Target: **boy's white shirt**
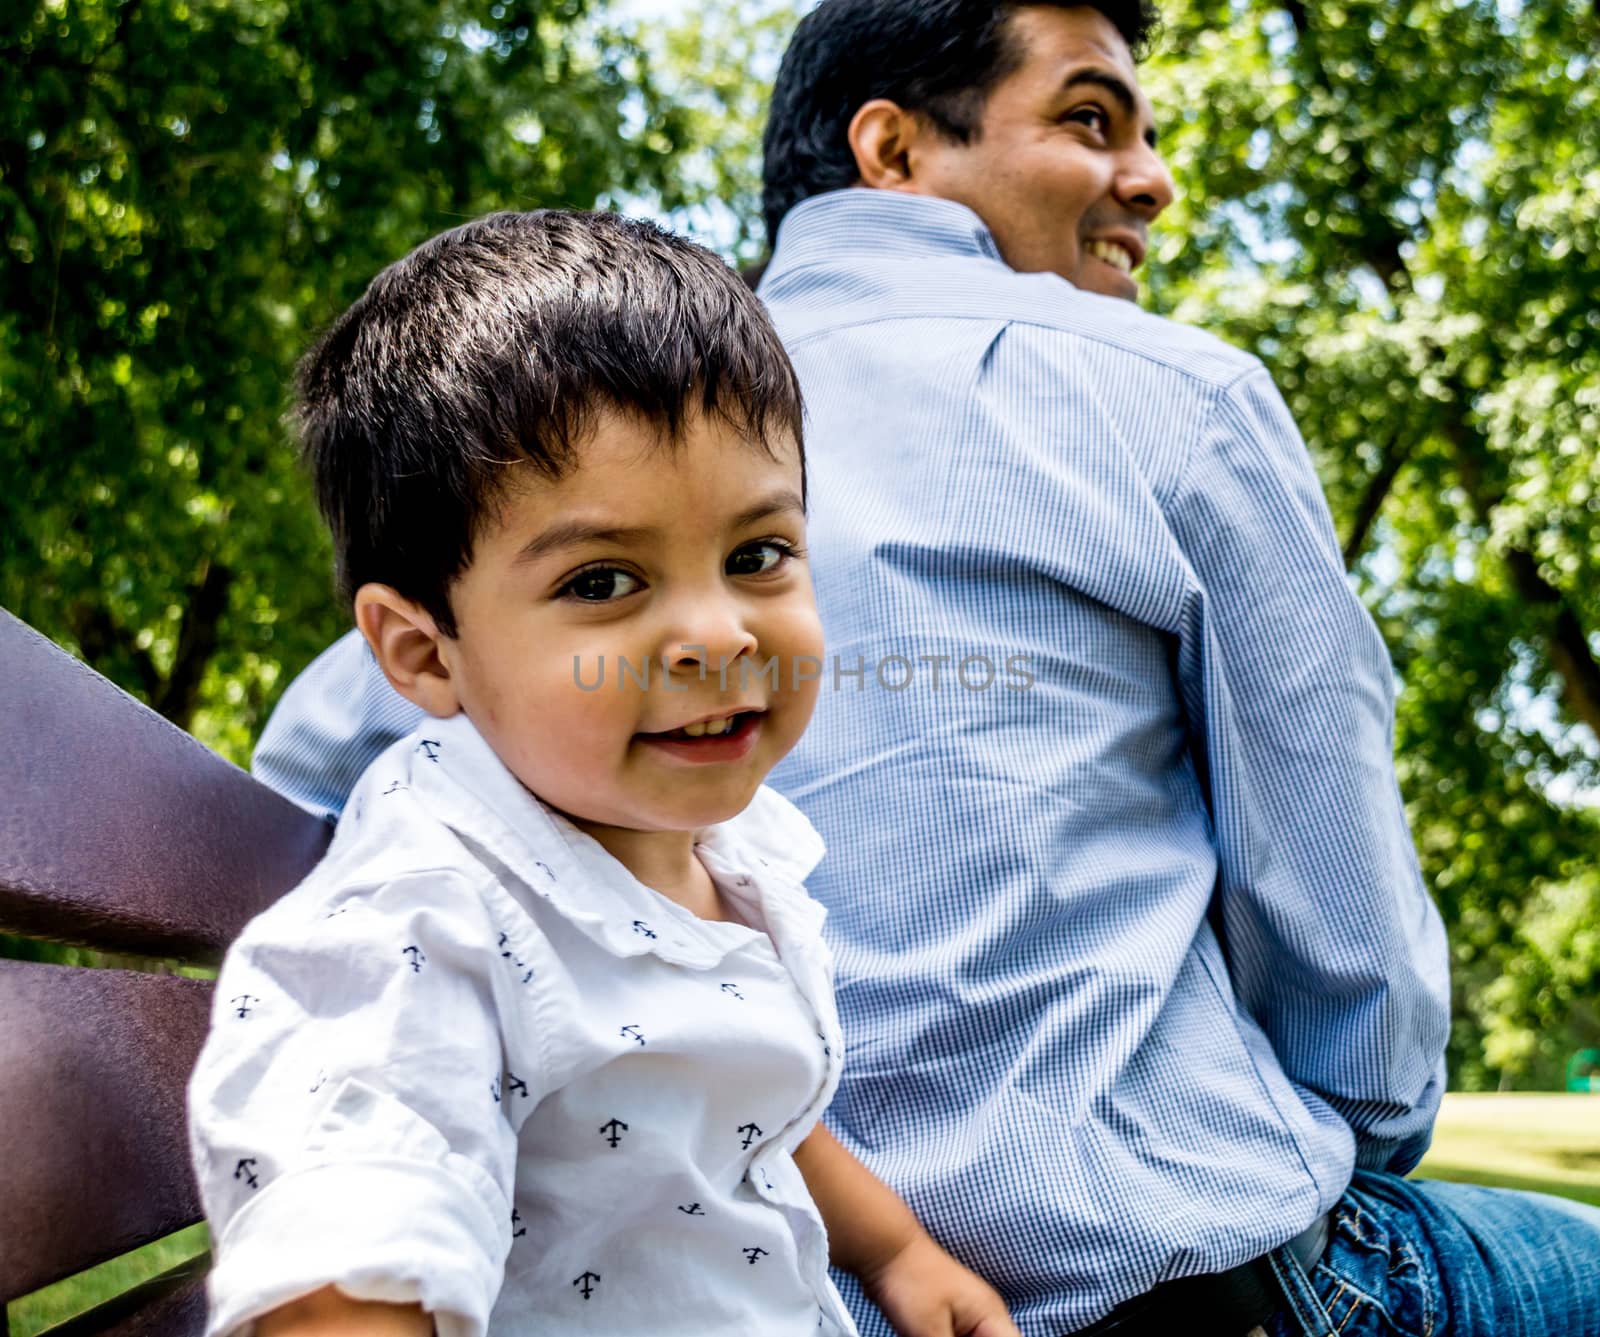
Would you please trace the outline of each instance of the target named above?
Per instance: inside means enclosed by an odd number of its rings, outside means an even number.
[[[327,856],[305,882],[249,924],[222,966],[209,1036],[189,1087],[191,1149],[215,1245],[208,1337],[247,1333],[258,1316],[331,1282],[355,1298],[422,1303],[444,1337],[533,1334],[854,1334],[854,1327],[828,1277],[826,1235],[791,1154],[823,1112],[838,1082],[842,1049],[820,909],[801,884],[823,853],[817,832],[785,799],[765,788],[739,817],[698,834],[699,856],[751,926],[703,921],[638,882],[594,841],[532,798],[461,715],[425,725],[384,752],[356,787]]]

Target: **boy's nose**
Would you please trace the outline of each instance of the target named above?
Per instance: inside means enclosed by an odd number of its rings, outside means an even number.
[[[759,645],[758,638],[732,610],[701,606],[681,627],[681,633],[664,647],[662,658],[664,667],[681,673],[685,670],[714,672],[733,663],[743,654],[753,654]]]

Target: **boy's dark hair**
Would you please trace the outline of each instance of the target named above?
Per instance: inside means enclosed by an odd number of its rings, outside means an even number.
[[[801,442],[802,412],[799,383],[763,308],[737,275],[712,253],[647,223],[604,213],[540,211],[493,214],[435,237],[380,273],[299,364],[295,417],[323,516],[334,534],[339,592],[348,602],[363,582],[386,582],[427,609],[445,635],[456,635],[448,586],[471,562],[473,542],[519,463],[557,480],[577,464],[581,443],[597,412],[616,409],[661,426],[669,442],[678,439],[686,417],[715,414],[772,454],[786,437]]]
[[[763,207],[769,245],[775,244],[779,224],[790,209],[813,195],[854,185],[859,175],[847,138],[849,123],[861,105],[880,96],[923,115],[952,140],[966,144],[978,130],[987,97],[996,84],[1020,67],[1025,54],[1009,34],[1010,18],[1022,4],[972,0],[825,0],[799,24],[784,56],[771,99],[763,143]],[[1157,23],[1152,0],[1028,0],[1061,8],[1091,8],[1106,16],[1138,58]]]

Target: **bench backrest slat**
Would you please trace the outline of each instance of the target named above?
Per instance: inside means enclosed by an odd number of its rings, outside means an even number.
[[[214,961],[247,920],[300,880],[318,860],[330,836],[326,824],[273,793],[0,609],[0,717],[7,737],[0,751],[0,930],[123,952]]]
[[[0,960],[0,1165],[0,1301],[8,1301],[190,1224],[202,1215],[188,1163],[184,1101],[186,1082],[206,1033],[213,987],[210,982],[179,977]]]
[[[84,1313],[46,1330],[40,1337],[203,1337],[207,1316],[205,1267],[210,1255],[204,1255],[196,1265],[181,1269],[187,1276],[175,1282],[170,1274],[146,1283]]]

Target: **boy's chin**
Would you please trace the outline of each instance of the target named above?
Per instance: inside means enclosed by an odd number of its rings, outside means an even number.
[[[550,804],[581,828],[597,827],[651,834],[689,833],[724,823],[739,815],[753,800],[760,785],[759,780],[732,790],[694,800],[684,794],[658,804],[642,805],[625,811],[614,808],[605,809],[580,803],[566,809],[557,803]]]

